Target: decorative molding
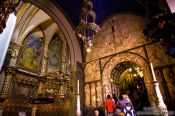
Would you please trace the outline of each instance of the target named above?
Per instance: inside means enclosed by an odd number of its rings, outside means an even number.
[[[16,29],[16,28],[19,23],[21,19],[30,7],[32,5],[29,3],[23,3],[21,7],[20,6],[20,10],[18,10],[17,15],[17,17],[15,29]]]
[[[37,7],[33,7],[35,8],[32,8],[31,12],[30,12],[23,22],[23,24],[20,29],[17,37],[20,38],[22,36],[23,32],[23,31],[26,27],[35,14],[38,12],[39,8]],[[20,41],[19,39],[18,43]],[[31,6],[30,5],[30,7],[31,7]]]

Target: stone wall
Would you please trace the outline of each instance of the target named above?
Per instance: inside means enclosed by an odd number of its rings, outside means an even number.
[[[90,93],[98,90],[92,90],[93,86],[89,86],[89,85],[94,83],[98,81],[102,84],[101,92],[101,96],[104,101],[107,94],[111,94],[111,88],[109,79],[112,69],[118,64],[125,61],[131,61],[135,63],[140,66],[143,71],[144,75],[144,81],[148,91],[148,95],[150,102],[152,106],[157,106],[157,100],[156,96],[152,82],[152,75],[150,70],[150,66],[149,62],[152,62],[154,67],[158,67],[175,63],[175,59],[172,58],[165,54],[165,47],[160,43],[152,43],[144,36],[143,31],[146,22],[145,22],[144,18],[138,15],[126,13],[124,14],[110,16],[101,26],[101,30],[94,39],[94,45],[91,52],[87,54],[86,60],[87,62],[84,73],[85,73],[85,96],[89,96],[85,101],[85,106],[93,108],[98,107],[97,102],[98,100],[92,100],[95,98],[89,97]],[[157,73],[158,81],[161,77]],[[96,103],[96,106],[93,105],[93,101]],[[169,87],[173,85],[168,85]],[[87,90],[87,85],[89,88]],[[172,95],[172,90],[171,93]]]

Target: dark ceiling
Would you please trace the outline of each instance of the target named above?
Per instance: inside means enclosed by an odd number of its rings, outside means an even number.
[[[150,12],[159,12],[161,8],[160,1],[163,1],[161,0],[154,0],[154,2],[151,0],[92,0],[93,2],[93,7],[96,14],[97,15],[96,22],[98,25],[104,21],[107,17],[114,13],[116,13],[126,11],[136,12],[140,14],[145,15],[146,11],[145,9],[146,3],[145,1],[147,1],[149,2],[149,6]],[[76,27],[79,23],[79,17],[81,12],[81,8],[83,1],[84,0],[58,0],[53,2],[57,2],[64,12],[68,17],[71,21],[74,27]]]
[[[97,24],[100,24],[102,21],[113,13],[116,13],[122,11],[134,11],[143,12],[144,10],[142,6],[135,0],[92,0],[93,2],[93,7],[95,12],[97,16],[96,21]],[[83,0],[59,0],[57,1],[62,8],[67,14],[71,20],[74,26],[77,26],[79,23],[79,17],[81,12],[81,8]]]

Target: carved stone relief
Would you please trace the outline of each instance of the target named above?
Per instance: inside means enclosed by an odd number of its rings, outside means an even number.
[[[95,84],[93,82],[91,85],[91,107],[94,108],[96,107],[96,93]]]
[[[88,68],[85,68],[84,73],[85,73],[85,77],[89,77],[87,78],[85,78],[85,82],[93,81],[98,80],[100,80],[100,73],[99,62],[98,61],[94,61],[92,62],[87,64],[86,67]]]
[[[89,84],[86,84],[85,87],[85,103],[86,107],[90,107],[90,88]]]
[[[97,106],[102,106],[103,104],[103,103],[102,99],[103,101],[102,96],[102,87],[101,82],[97,82],[96,86],[97,96],[97,100],[96,98],[97,102]]]

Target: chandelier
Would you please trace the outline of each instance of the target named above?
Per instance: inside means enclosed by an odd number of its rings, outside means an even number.
[[[19,5],[20,1],[21,0],[1,0],[0,9],[0,32],[1,34],[6,26],[6,23],[10,13],[14,12],[16,7]]]
[[[90,52],[91,50],[91,48],[93,44],[93,39],[95,35],[95,33],[99,32],[100,28],[99,27],[95,22],[96,18],[96,15],[94,11],[93,10],[93,5],[92,0],[84,0],[83,3],[82,9],[82,13],[80,15],[80,22],[78,26],[76,28],[76,35],[83,41],[86,48],[87,52]]]

